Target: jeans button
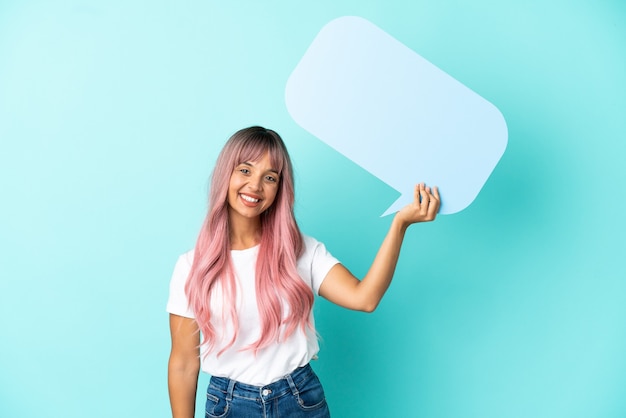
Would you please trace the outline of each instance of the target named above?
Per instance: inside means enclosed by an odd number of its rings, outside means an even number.
[[[262,394],[264,396],[268,396],[271,392],[271,390],[267,389],[263,389]]]

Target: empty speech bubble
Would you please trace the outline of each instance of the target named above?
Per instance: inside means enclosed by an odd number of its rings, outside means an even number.
[[[442,195],[441,214],[451,214],[463,210],[475,199],[504,152],[507,142],[507,127],[503,116],[495,106],[370,22],[360,17],[342,17],[329,22],[318,34],[288,79],[285,95],[288,112],[300,126],[399,192],[400,196],[381,216],[393,213],[412,201],[414,184],[423,181],[428,185],[438,185]]]

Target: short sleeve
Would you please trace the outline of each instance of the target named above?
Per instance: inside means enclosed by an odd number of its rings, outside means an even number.
[[[319,289],[323,281],[326,277],[329,271],[339,262],[326,248],[324,244],[311,237],[304,236],[305,250],[299,263],[304,261],[306,264],[306,269],[309,276],[311,286],[316,295],[319,295]]]
[[[193,254],[191,251],[180,256],[176,262],[170,283],[169,296],[166,308],[166,311],[173,314],[189,318],[194,318],[193,310],[189,307],[189,303],[185,291],[185,287],[189,273],[191,269]]]

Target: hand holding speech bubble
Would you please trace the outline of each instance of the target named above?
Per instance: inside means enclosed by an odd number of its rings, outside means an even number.
[[[332,21],[322,28],[290,76],[285,91],[287,109],[292,117],[300,126],[402,194],[381,216],[393,213],[412,201],[414,184],[423,181],[428,185],[438,185],[442,194],[441,214],[451,214],[463,210],[475,199],[504,152],[507,142],[507,127],[503,116],[495,106],[367,20],[357,17],[342,17]]]

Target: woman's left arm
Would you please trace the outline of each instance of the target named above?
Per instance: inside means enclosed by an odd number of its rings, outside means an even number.
[[[414,223],[431,221],[435,219],[440,205],[440,197],[437,187],[431,189],[422,183],[415,186],[414,201],[396,213],[389,230],[379,249],[377,254],[370,268],[364,278],[360,280],[341,264],[335,265],[329,272],[320,286],[319,294],[330,301],[340,306],[350,309],[368,312],[373,312],[379,303],[390,284],[396,267],[405,233],[408,227]]]

